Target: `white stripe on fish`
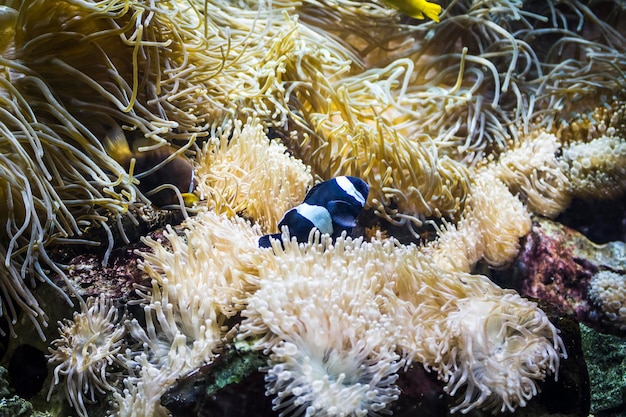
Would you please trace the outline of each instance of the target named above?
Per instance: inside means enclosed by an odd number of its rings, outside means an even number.
[[[361,207],[365,205],[366,200],[362,194],[358,191],[350,180],[345,176],[340,176],[335,178],[337,183],[347,194],[351,196],[361,204]]]

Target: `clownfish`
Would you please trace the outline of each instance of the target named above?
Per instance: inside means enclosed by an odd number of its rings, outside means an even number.
[[[426,0],[385,0],[386,3],[395,8],[400,10],[403,13],[411,17],[418,19],[424,19],[425,16],[436,22],[440,22],[439,15],[441,12],[442,8],[439,4],[433,3]]]
[[[345,231],[349,234],[356,225],[356,221],[366,203],[369,191],[369,185],[359,178],[350,176],[340,176],[330,180],[319,183],[310,189],[302,203],[286,212],[278,224],[279,229],[286,225],[291,237],[295,237],[299,243],[307,242],[312,229],[316,228],[323,234],[329,234],[333,239],[340,236]],[[259,247],[266,248],[272,247],[270,239],[282,240],[282,233],[263,235],[259,240]]]
[[[128,171],[131,164],[131,159],[135,159],[134,175],[139,175],[139,182],[138,187],[141,192],[147,195],[151,202],[158,207],[179,204],[179,200],[175,191],[171,189],[164,189],[154,193],[150,192],[163,184],[173,184],[180,192],[185,206],[190,207],[200,199],[193,192],[195,186],[193,165],[184,156],[177,156],[154,172],[144,176],[140,175],[164,161],[173,154],[172,150],[164,146],[153,150],[139,151],[140,146],[147,145],[143,139],[133,141],[131,148],[121,128],[116,124],[108,128],[104,137],[103,144],[108,154],[117,162]]]

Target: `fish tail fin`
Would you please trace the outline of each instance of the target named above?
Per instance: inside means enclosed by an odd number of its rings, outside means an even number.
[[[191,193],[181,193],[185,207],[193,207],[194,204],[199,202],[200,201],[199,197],[195,194]]]
[[[424,1],[422,7],[421,7],[423,15],[438,23],[439,23],[440,19],[439,20],[439,15],[441,12],[442,8],[439,4],[433,3],[426,1]]]
[[[121,164],[126,164],[133,156],[124,132],[116,123],[108,128],[104,136],[103,145],[107,153],[116,161]]]
[[[282,234],[280,233],[277,233],[273,234],[267,234],[260,237],[258,241],[258,246],[261,248],[270,248],[272,247],[271,243],[271,239],[279,240],[282,245]]]

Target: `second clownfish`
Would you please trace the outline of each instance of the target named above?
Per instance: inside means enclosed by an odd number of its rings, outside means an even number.
[[[170,148],[165,146],[152,150],[141,151],[139,148],[148,144],[147,140],[141,139],[135,140],[130,146],[123,131],[119,126],[116,125],[108,128],[103,143],[108,154],[128,171],[133,158],[135,162],[133,175],[139,177],[139,190],[146,195],[155,206],[160,207],[179,204],[177,193],[173,190],[168,188],[152,193],[153,190],[164,184],[170,184],[176,187],[182,195],[185,206],[190,207],[200,199],[193,193],[195,187],[194,174],[194,168],[188,159],[183,156],[176,156],[155,171],[144,176],[140,175],[162,163],[174,153]]]

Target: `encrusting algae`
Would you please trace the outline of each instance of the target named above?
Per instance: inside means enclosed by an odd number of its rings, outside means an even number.
[[[51,284],[51,273],[64,277],[63,267],[49,253],[65,244],[102,245],[104,262],[114,246],[126,243],[122,219],[134,219],[137,207],[164,209],[154,194],[168,188],[186,217],[180,228],[167,227],[162,240],[143,238],[142,267],[152,283],[138,289],[142,311],[124,314],[124,326],[110,327],[122,317],[104,298],[79,300],[80,312],[59,324],[60,338],[52,343],[50,359],[55,365],[57,389],[64,390],[79,415],[89,415],[89,401],[103,400],[102,391],[113,392],[112,416],[167,416],[159,398],[180,377],[215,359],[227,344],[245,339],[267,357],[266,387],[280,416],[360,416],[385,414],[401,394],[396,382],[405,365],[416,362],[435,372],[453,401],[451,411],[489,410],[497,413],[525,406],[539,391],[539,382],[558,375],[560,360],[567,355],[558,330],[536,304],[472,271],[477,262],[503,268],[517,256],[520,238],[530,231],[531,214],[556,217],[574,197],[605,198],[623,195],[626,186],[623,82],[626,40],[618,28],[619,18],[578,0],[537,2],[450,0],[438,5],[420,0],[407,17],[406,3],[393,2],[397,9],[377,0],[231,1],[69,0],[0,0],[0,221],[5,224],[0,235],[2,315],[15,324],[19,309],[41,330],[47,325],[46,312],[32,291],[40,280]],[[371,187],[366,205],[388,237],[341,236],[334,241],[312,233],[308,243],[299,244],[285,235],[269,249],[257,247],[259,236],[274,232],[283,213],[300,203],[313,183],[342,175],[361,177]],[[112,132],[125,140],[131,153],[122,155],[105,140]],[[435,227],[438,235],[429,242],[418,241],[425,223]],[[172,160],[193,171],[193,180],[178,178]],[[399,242],[389,232],[405,226],[414,238]],[[98,353],[79,370],[77,356],[81,351]],[[166,154],[136,171],[149,152]],[[104,239],[93,238],[93,229],[104,230]]]

